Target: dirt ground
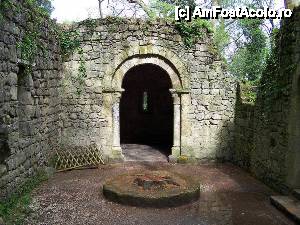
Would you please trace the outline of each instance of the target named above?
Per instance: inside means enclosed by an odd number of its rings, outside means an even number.
[[[134,225],[211,225],[282,225],[295,224],[270,204],[269,195],[277,194],[242,170],[229,164],[192,166],[194,165],[173,165],[162,162],[158,163],[128,162],[123,164],[105,165],[98,169],[81,170],[59,173],[43,184],[33,193],[34,199],[31,207],[33,212],[26,220],[24,224],[29,225],[99,225]],[[175,208],[165,208],[161,209],[149,208],[142,208],[120,205],[109,201],[104,198],[102,194],[102,186],[104,181],[116,175],[126,173],[130,171],[138,171],[143,169],[173,171],[193,176],[199,180],[201,185],[201,195],[199,201]]]

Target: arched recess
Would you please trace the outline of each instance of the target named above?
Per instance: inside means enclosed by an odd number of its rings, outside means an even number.
[[[172,51],[166,48],[159,46],[148,45],[146,46],[132,46],[128,48],[119,54],[117,54],[112,63],[108,64],[104,74],[106,74],[104,82],[104,86],[106,90],[110,89],[119,88],[121,87],[121,81],[117,78],[123,78],[127,71],[131,68],[136,65],[140,65],[144,63],[151,63],[160,67],[164,69],[169,73],[174,89],[183,90],[189,90],[188,70],[184,62]],[[118,83],[118,87],[112,86]]]
[[[131,58],[122,63],[117,69],[115,73],[114,73],[111,81],[111,85],[112,89],[120,89],[125,75],[131,68],[145,64],[152,64],[158,66],[162,69],[167,72],[171,80],[173,89],[179,90],[183,89],[183,85],[182,80],[176,70],[176,68],[167,63],[163,60],[157,57],[153,56],[149,56],[144,58],[136,57]]]
[[[189,94],[189,85],[187,69],[183,63],[175,54],[168,50],[162,48],[142,46],[135,49],[132,49],[124,52],[115,58],[113,65],[109,65],[104,82],[105,87],[103,92],[111,94],[111,98],[104,98],[111,100],[111,104],[107,103],[105,105],[111,105],[112,125],[112,158],[123,158],[120,142],[120,99],[122,95],[122,82],[127,72],[131,69],[139,65],[150,64],[157,66],[164,70],[170,77],[172,84],[172,89],[170,89],[173,98],[174,110],[174,125],[172,155],[176,156],[180,155],[181,147],[181,132],[182,117],[181,112],[185,111],[181,102],[183,95]]]
[[[160,151],[163,155],[169,156],[171,153],[170,151],[173,144],[173,100],[172,95],[169,90],[172,89],[172,83],[169,75],[161,68],[152,64],[143,64],[135,67],[127,72],[123,80],[122,88],[124,89],[120,102],[120,130],[121,146],[127,149],[128,156],[133,159],[129,156],[133,153],[130,149],[137,144],[141,146],[150,146],[155,148]],[[140,157],[143,155],[136,155],[135,157]]]

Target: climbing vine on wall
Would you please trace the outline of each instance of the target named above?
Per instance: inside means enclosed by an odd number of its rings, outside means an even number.
[[[197,18],[199,19],[194,19],[190,22],[185,21],[181,21],[177,22],[174,20],[175,16],[175,5],[180,5],[183,6],[189,5],[193,10],[196,4],[192,1],[176,1],[175,0],[176,4],[172,1],[156,0],[152,0],[150,3],[150,20],[154,20],[158,18],[162,18],[166,21],[172,22],[175,24],[175,28],[177,29],[183,40],[185,45],[189,48],[193,47],[201,38],[203,38],[204,34],[213,32],[213,28],[211,22],[208,20]]]
[[[86,63],[83,56],[83,52],[82,48],[79,48],[78,53],[80,56],[79,65],[77,73],[77,76],[72,77],[73,85],[76,87],[77,95],[81,95],[85,82],[85,78],[87,77],[86,70]]]
[[[267,61],[267,65],[266,69],[263,74],[260,84],[261,95],[260,97],[263,102],[264,100],[264,109],[266,113],[271,113],[274,105],[278,99],[282,99],[284,96],[288,96],[291,86],[290,80],[292,74],[294,74],[297,67],[294,56],[294,49],[293,45],[287,44],[293,42],[295,38],[294,35],[295,30],[290,30],[294,26],[282,26],[282,29],[279,31],[274,29],[272,44],[272,51]]]
[[[79,35],[78,31],[74,30],[63,30],[59,32],[59,39],[61,50],[62,55],[65,60],[67,58],[72,54],[79,48],[80,44]]]
[[[88,29],[88,33],[91,35],[95,32],[97,25],[97,24],[96,20],[90,19],[88,19],[84,21],[84,23],[87,29]]]
[[[32,68],[31,68],[38,50],[39,48],[38,49],[39,44],[37,43],[38,41],[38,33],[36,32],[29,32],[31,33],[26,33],[23,38],[22,41],[17,44],[17,48],[20,49],[21,53],[21,57],[23,61],[24,59],[28,64],[26,68],[28,73],[29,72],[30,72]]]
[[[186,21],[177,22],[175,23],[176,27],[176,28],[179,32],[186,46],[190,48],[191,47],[197,43],[203,36],[206,32],[211,33],[213,32],[213,29],[211,23],[207,20],[200,19],[196,19],[191,22],[184,22]]]
[[[2,23],[6,14],[9,13],[17,13],[21,11],[19,10],[21,10],[19,6],[14,4],[11,0],[3,0],[1,1],[0,2],[0,22]]]
[[[26,63],[25,72],[27,74],[32,72],[32,66],[34,62],[39,50],[41,50],[45,55],[45,47],[40,39],[41,35],[41,28],[45,19],[49,19],[49,12],[45,9],[43,4],[40,3],[36,0],[25,0],[20,4],[14,1],[10,0],[2,0],[0,3],[0,22],[6,18],[4,17],[11,16],[16,16],[23,10],[27,10],[28,13],[24,14],[25,16],[25,22],[29,23],[27,31],[23,35],[21,39],[17,43],[17,47],[21,53],[20,58]],[[45,0],[44,3],[50,2],[47,0]],[[49,27],[53,24],[49,23]]]
[[[80,42],[79,35],[78,31],[74,30],[61,30],[59,33],[59,39],[61,51],[64,60],[67,60],[70,56],[76,52],[79,54],[79,66],[76,75],[71,78],[72,85],[76,88],[76,91],[77,95],[81,95],[84,88],[85,80],[87,76],[86,71],[86,62],[84,59],[83,54],[83,50],[80,46]],[[94,23],[90,26],[94,27]]]

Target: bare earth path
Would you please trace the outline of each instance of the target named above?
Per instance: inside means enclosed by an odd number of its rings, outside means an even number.
[[[193,165],[172,165],[165,163],[148,163],[128,162],[124,164],[107,165],[95,170],[87,170],[73,171],[57,174],[34,192],[34,201],[31,206],[34,212],[26,219],[25,224],[30,225],[38,224],[43,225],[123,225],[168,225],[224,225],[280,225],[295,224],[269,204],[269,196],[274,193],[269,189],[246,173],[239,169],[229,164],[192,166]],[[146,169],[150,170],[163,169],[180,173],[184,173],[198,178],[201,182],[202,191],[200,201],[176,208],[155,209],[149,208],[140,208],[120,205],[107,201],[103,196],[101,192],[102,185],[104,180],[113,176],[135,170]]]

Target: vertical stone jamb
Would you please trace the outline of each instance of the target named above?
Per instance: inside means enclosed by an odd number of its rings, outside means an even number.
[[[181,148],[181,155],[185,155],[190,157],[194,157],[194,151],[190,142],[190,140],[192,136],[192,125],[190,120],[188,119],[189,115],[189,105],[191,101],[190,96],[190,92],[187,90],[182,90],[180,91],[181,109],[181,140],[180,144]]]
[[[113,100],[112,108],[113,128],[113,135],[112,152],[112,156],[113,160],[123,160],[124,158],[123,154],[122,153],[122,149],[120,143],[120,101],[123,89],[122,91],[120,91],[112,93],[113,96],[112,100]]]
[[[174,122],[173,140],[172,155],[173,157],[177,157],[180,155],[181,145],[181,104],[180,95],[174,89],[170,89],[171,95],[172,93],[174,108]]]

